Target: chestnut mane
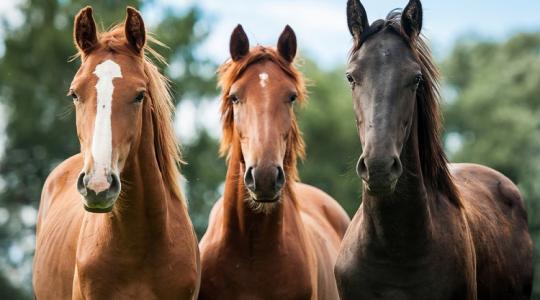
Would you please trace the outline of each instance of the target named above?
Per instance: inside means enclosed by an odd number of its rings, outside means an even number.
[[[239,142],[238,136],[235,133],[233,111],[232,103],[228,99],[231,87],[235,81],[237,81],[248,67],[254,64],[264,61],[270,61],[276,64],[284,71],[286,75],[293,79],[297,92],[297,98],[299,103],[305,102],[307,94],[302,74],[298,70],[293,63],[289,63],[279,55],[275,49],[262,46],[256,46],[244,57],[238,61],[228,60],[218,69],[218,84],[222,91],[221,96],[221,114],[223,133],[220,148],[220,154],[229,158],[231,150],[233,144]],[[305,154],[305,145],[294,114],[293,113],[291,130],[288,137],[287,150],[284,161],[284,168],[287,178],[293,180],[298,180],[297,164],[297,158],[303,158]]]

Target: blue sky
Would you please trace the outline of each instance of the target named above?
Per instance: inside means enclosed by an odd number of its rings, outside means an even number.
[[[145,15],[150,21],[158,19],[163,7],[181,11],[192,5],[197,5],[203,10],[205,18],[211,29],[211,35],[201,50],[201,55],[211,58],[220,63],[228,57],[228,41],[230,33],[236,24],[242,23],[252,43],[274,44],[280,32],[286,24],[290,24],[297,33],[301,52],[314,58],[326,67],[344,63],[351,41],[346,22],[345,8],[347,0],[309,0],[274,0],[270,1],[210,0],[155,0],[152,5],[144,9]],[[513,32],[540,30],[540,1],[521,0],[509,1],[467,1],[463,0],[445,1],[426,0],[422,1],[424,9],[424,32],[431,41],[438,56],[444,56],[460,36],[472,34],[491,39],[503,39]],[[393,8],[404,7],[407,2],[402,0],[364,0],[363,4],[366,9],[370,22],[383,17]]]

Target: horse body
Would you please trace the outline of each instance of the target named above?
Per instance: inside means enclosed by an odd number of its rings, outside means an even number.
[[[422,176],[417,176],[419,165],[410,165],[406,159],[402,167],[408,171],[399,178],[394,194],[387,197],[376,197],[364,192],[362,204],[354,217],[344,238],[336,266],[336,276],[342,299],[467,299],[471,288],[469,283],[472,252],[460,210],[448,201],[445,195],[428,193],[422,183]],[[415,142],[411,140],[404,149],[404,153],[410,153],[408,147]]]
[[[84,60],[72,84],[71,92],[76,106],[78,135],[81,143],[81,152],[60,164],[49,176],[44,187],[38,216],[36,248],[33,283],[37,299],[196,299],[200,280],[199,254],[196,237],[188,215],[185,201],[178,187],[177,148],[171,121],[171,101],[166,81],[148,58],[144,57],[145,33],[141,15],[130,7],[124,28],[118,27],[97,37],[91,11],[89,7],[81,11],[75,21],[75,39]],[[110,123],[103,116],[103,111],[109,113]],[[94,135],[92,129],[101,130]]]
[[[278,51],[266,47],[258,46],[250,51],[247,36],[239,25],[231,37],[231,60],[220,69],[220,81],[222,89],[222,115],[224,131],[221,151],[228,154],[228,166],[224,195],[214,206],[210,216],[208,229],[200,243],[202,268],[201,299],[338,299],[333,269],[339,245],[349,221],[348,217],[335,200],[318,189],[297,182],[296,157],[303,154],[303,143],[294,115],[292,104],[296,99],[303,100],[305,92],[301,76],[291,64],[296,51],[296,39],[292,30],[287,26],[278,41]]]
[[[65,161],[52,172],[45,185],[38,218],[36,254],[34,264],[34,286],[37,299],[131,299],[135,298],[154,299],[191,299],[195,293],[198,277],[196,240],[188,220],[187,210],[177,200],[154,191],[128,190],[121,201],[131,202],[110,214],[94,214],[86,212],[81,208],[80,196],[75,187],[75,183],[82,165],[82,156],[78,154]],[[162,183],[145,178],[140,186],[166,190]],[[145,177],[157,177],[158,173],[151,172],[149,167],[145,166]],[[151,202],[164,207],[160,210],[145,209],[145,206],[153,206]],[[136,182],[125,170],[123,174],[128,182]],[[145,193],[153,197],[144,197]]]
[[[420,34],[422,23],[422,7],[419,0],[410,0],[403,12],[391,12],[386,20],[378,20],[368,25],[366,11],[358,0],[349,0],[347,6],[348,24],[355,43],[349,62],[347,77],[351,85],[358,128],[363,151],[357,166],[357,171],[364,183],[362,202],[343,240],[335,269],[341,299],[530,299],[532,285],[532,244],[527,225],[527,216],[517,187],[507,178],[490,168],[469,164],[448,164],[440,139],[440,119],[438,83],[439,75],[428,48]]]
[[[403,166],[409,173],[402,175],[393,195],[384,198],[374,197],[365,191],[363,201],[344,238],[336,266],[336,275],[342,299],[530,299],[532,272],[532,243],[527,231],[526,213],[517,187],[505,176],[487,167],[470,164],[449,164],[463,207],[453,205],[445,194],[438,192],[428,193],[422,182],[423,178],[406,174],[419,174],[420,165],[410,166],[407,161]],[[405,146],[404,153],[409,153],[409,149]]]
[[[532,291],[533,271],[532,241],[528,232],[527,216],[519,190],[514,183],[502,174],[490,168],[484,166],[472,164],[451,164],[450,168],[464,204],[463,212],[466,216],[471,233],[476,256],[476,274],[478,299],[529,299]]]
[[[338,299],[333,272],[333,266],[340,241],[347,227],[346,216],[336,202],[321,191],[310,186],[295,182],[292,188],[297,197],[297,203],[292,203],[291,199],[283,199],[282,205],[267,215],[252,212],[243,199],[238,199],[234,204],[228,203],[222,198],[215,205],[209,221],[210,227],[200,243],[202,253],[203,275],[200,299]],[[331,224],[328,220],[329,216],[341,218],[341,224]],[[243,207],[241,216],[237,215],[239,206]],[[238,220],[226,220],[227,217],[238,217]],[[244,229],[239,228],[239,223],[243,223]],[[226,228],[222,224],[231,224]]]

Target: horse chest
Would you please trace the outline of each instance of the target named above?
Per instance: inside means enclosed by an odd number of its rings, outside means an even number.
[[[168,263],[161,263],[150,259],[145,261],[117,262],[113,260],[107,260],[82,262],[78,264],[74,282],[74,298],[89,299],[191,299],[195,292],[197,281],[196,267],[171,259]]]
[[[400,261],[382,254],[374,254],[364,246],[357,243],[342,250],[337,260],[335,269],[337,281],[342,299],[462,299],[466,299],[467,291],[464,272],[460,262],[453,257],[442,257],[435,252],[422,257],[412,258],[404,258]]]
[[[369,267],[362,265],[354,269],[339,270],[336,275],[342,299],[387,299],[391,300],[408,299],[466,299],[453,297],[453,284],[446,280],[449,277],[443,274],[438,275],[427,271],[424,275],[421,271],[407,271],[406,269],[390,268],[382,269]]]
[[[300,256],[290,252],[252,256],[240,254],[237,248],[235,251],[222,250],[223,252],[204,264],[203,275],[201,286],[200,299],[312,299],[313,291],[313,277],[308,268],[309,264]]]

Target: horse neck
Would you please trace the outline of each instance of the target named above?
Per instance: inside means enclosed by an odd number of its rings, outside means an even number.
[[[364,189],[363,195],[362,212],[367,221],[362,232],[369,240],[368,244],[380,249],[381,247],[399,250],[400,255],[421,252],[430,236],[431,227],[429,209],[430,197],[424,184],[421,168],[418,139],[418,122],[416,117],[400,157],[403,168],[403,172],[396,185],[393,195],[381,197],[372,196]]]
[[[166,240],[168,222],[170,213],[169,208],[173,206],[168,204],[172,201],[177,201],[174,206],[182,208],[183,204],[173,196],[171,192],[164,183],[157,159],[154,141],[155,130],[153,122],[154,117],[148,104],[144,107],[141,133],[138,145],[134,145],[133,150],[129,155],[121,175],[122,181],[122,190],[121,195],[110,214],[87,214],[88,221],[93,222],[95,226],[91,227],[89,231],[99,231],[109,236],[110,243],[115,243],[121,250],[123,245],[129,245],[128,249],[133,249],[132,245],[139,245],[141,250],[145,250],[145,246],[153,244],[161,239]]]
[[[246,200],[247,194],[243,179],[245,168],[241,160],[242,155],[239,143],[232,147],[227,171],[225,189],[223,200],[224,214],[224,226],[226,237],[250,246],[258,245],[265,249],[276,248],[282,240],[284,219],[288,218],[287,226],[295,227],[299,223],[295,221],[299,215],[293,200],[291,184],[287,182],[283,189],[283,192],[279,203],[268,213],[254,211]]]

